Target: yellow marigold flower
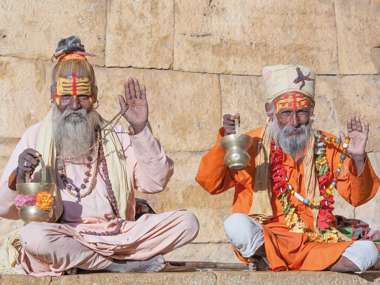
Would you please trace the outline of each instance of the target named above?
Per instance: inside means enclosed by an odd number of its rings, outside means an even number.
[[[48,192],[38,192],[36,196],[36,206],[42,210],[47,211],[48,211],[52,208],[53,204],[53,199],[52,195]]]

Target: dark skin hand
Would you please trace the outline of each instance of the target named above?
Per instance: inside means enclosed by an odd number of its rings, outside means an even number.
[[[234,115],[230,114],[224,114],[223,117],[223,121],[224,135],[228,135],[237,133],[236,132],[235,121],[236,119],[239,123],[240,125],[240,114],[238,113]]]
[[[17,173],[17,180],[20,181],[24,181],[27,174],[30,175],[32,174],[38,165],[39,164],[41,155],[35,150],[31,148],[28,148],[23,151],[19,156],[18,160]]]

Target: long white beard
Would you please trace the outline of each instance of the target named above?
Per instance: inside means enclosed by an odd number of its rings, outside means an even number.
[[[311,126],[311,121],[306,125],[302,125],[297,128],[292,126],[288,125],[282,128],[279,127],[278,122],[275,117],[270,126],[273,136],[279,145],[285,153],[289,154],[293,157],[302,150],[303,150],[309,138],[310,134]]]
[[[96,131],[100,125],[101,119],[99,115],[96,111],[90,111],[88,114],[86,110],[82,109],[74,111],[69,108],[67,108],[62,114],[54,104],[53,109],[53,134],[56,148],[59,155],[65,157],[77,157],[85,155],[88,153],[96,138]]]

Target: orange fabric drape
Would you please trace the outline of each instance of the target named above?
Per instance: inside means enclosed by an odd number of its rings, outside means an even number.
[[[280,202],[273,196],[270,203],[275,217],[263,226],[266,253],[272,270],[321,270],[326,269],[332,265],[338,260],[342,253],[351,243],[350,241],[334,243],[326,243],[308,242],[306,235],[290,232],[284,223],[284,218]],[[260,140],[261,128],[246,133],[253,138],[253,144],[249,151],[251,158],[250,164],[245,169],[237,171],[231,171],[224,164],[224,151],[220,145],[220,140],[223,135],[223,130],[220,130],[216,144],[202,157],[196,179],[199,184],[207,191],[212,194],[222,193],[233,187],[236,188],[231,211],[248,214],[254,200],[255,158],[257,154],[257,146]],[[337,189],[340,195],[349,203],[354,206],[359,206],[374,197],[380,184],[379,180],[367,159],[362,173],[358,176],[355,169],[354,162],[348,157],[344,163],[344,171],[338,176]],[[306,197],[306,190],[304,186],[304,169],[302,161],[296,163],[290,156],[286,155],[284,165],[287,171],[290,184],[302,195]],[[314,223],[311,209],[292,197],[292,201],[299,215],[309,229],[313,229]],[[331,170],[335,170],[339,161],[340,150],[336,144],[326,144],[326,156]],[[333,135],[323,132],[327,136]],[[244,258],[239,257],[244,263]]]

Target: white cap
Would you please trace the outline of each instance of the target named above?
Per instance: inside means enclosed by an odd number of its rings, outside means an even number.
[[[267,66],[263,68],[262,73],[263,78],[266,91],[266,98],[267,102],[271,102],[277,97],[287,92],[295,91],[303,94],[309,97],[314,100],[315,86],[315,74],[310,68],[300,65],[273,65],[271,66]]]

